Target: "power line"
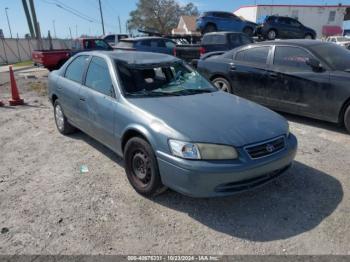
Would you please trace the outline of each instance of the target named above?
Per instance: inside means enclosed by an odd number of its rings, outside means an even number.
[[[46,3],[54,5],[59,8],[65,10],[65,11],[70,13],[76,16],[89,22],[94,22],[94,20],[97,22],[97,20],[93,19],[85,15],[84,16],[63,6],[60,4],[46,0],[40,0]]]

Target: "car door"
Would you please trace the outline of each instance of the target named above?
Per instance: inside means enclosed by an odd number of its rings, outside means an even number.
[[[115,96],[115,92],[107,62],[103,57],[93,56],[89,64],[86,74],[84,86],[82,89],[81,96],[84,107],[88,115],[89,121],[89,128],[88,133],[99,141],[112,149],[116,149],[115,132],[115,112],[118,106]]]
[[[76,126],[82,129],[82,113],[79,107],[79,95],[82,84],[83,76],[89,57],[88,55],[80,55],[75,58],[69,63],[64,72],[63,76],[60,77],[58,84],[58,97],[63,108],[65,116]]]
[[[256,46],[249,48],[244,48],[234,53],[233,61],[229,69],[229,76],[232,84],[233,92],[238,95],[262,104],[264,104],[265,100],[266,86],[268,82],[268,65],[267,63],[271,48],[270,46]]]
[[[269,82],[266,91],[266,97],[267,105],[279,110],[299,114],[312,116],[319,114],[318,112],[319,104],[327,101],[327,97],[324,95],[330,87],[329,77],[329,73],[326,71],[319,72],[312,69],[306,62],[309,58],[314,58],[313,54],[304,48],[293,46],[276,46],[274,49],[274,55],[272,59],[271,71],[269,73]]]
[[[222,13],[218,12],[217,14],[216,12],[216,18],[218,21],[219,26],[218,26],[220,30],[235,31],[235,30],[239,31],[241,26],[241,21],[239,18],[232,14],[228,13]]]
[[[285,17],[280,17],[278,18],[277,19],[277,25],[278,31],[277,38],[294,38],[291,35],[291,31],[290,26],[289,19]]]
[[[304,32],[302,24],[297,21],[298,20],[292,19],[291,18],[289,19],[288,20],[290,34],[290,38],[294,38],[296,39],[300,38],[304,38],[305,35]]]

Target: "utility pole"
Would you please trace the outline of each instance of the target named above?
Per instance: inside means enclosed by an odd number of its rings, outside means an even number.
[[[119,29],[120,35],[122,32],[121,25],[120,16],[118,15]]]
[[[105,35],[105,31],[104,24],[103,16],[101,4],[101,0],[97,0],[99,1],[99,6],[101,19],[102,29],[103,35]]]
[[[70,38],[73,39],[71,30],[71,26],[70,28],[69,26]]]
[[[76,38],[78,38],[78,27],[76,23]]]
[[[30,15],[28,7],[27,2],[26,0],[22,0],[22,2],[23,6],[27,21],[30,33],[32,38],[33,38],[37,37],[35,35],[35,31],[34,31],[32,22],[31,15]]]
[[[54,36],[54,38],[57,38],[56,32],[55,21],[56,20],[51,21],[53,22]]]
[[[12,38],[12,33],[9,20],[8,13],[8,9],[10,8],[6,7],[5,10],[6,15],[7,19],[7,21],[9,29],[10,34],[10,38]]]
[[[34,28],[36,37],[38,40],[41,36],[39,34],[38,22],[37,19],[34,5],[33,0],[29,0],[30,11],[31,11],[33,23]]]

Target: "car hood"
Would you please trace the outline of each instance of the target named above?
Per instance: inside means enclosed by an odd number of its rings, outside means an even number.
[[[164,123],[181,134],[190,141],[233,145],[237,147],[270,139],[288,133],[288,122],[282,117],[276,113],[266,108],[236,96],[219,91],[211,93],[183,96],[140,98],[127,99],[133,105],[157,118]]]

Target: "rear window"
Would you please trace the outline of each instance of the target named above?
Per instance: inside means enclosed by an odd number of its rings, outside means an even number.
[[[225,35],[206,35],[203,37],[202,44],[207,45],[225,44],[226,44],[226,39]]]
[[[255,48],[248,49],[241,51],[237,52],[235,59],[235,60],[244,62],[257,63],[262,64],[266,64],[270,48],[268,47],[253,47]]]
[[[117,45],[116,47],[119,48],[133,48],[133,44],[135,44],[131,41],[120,41]]]

